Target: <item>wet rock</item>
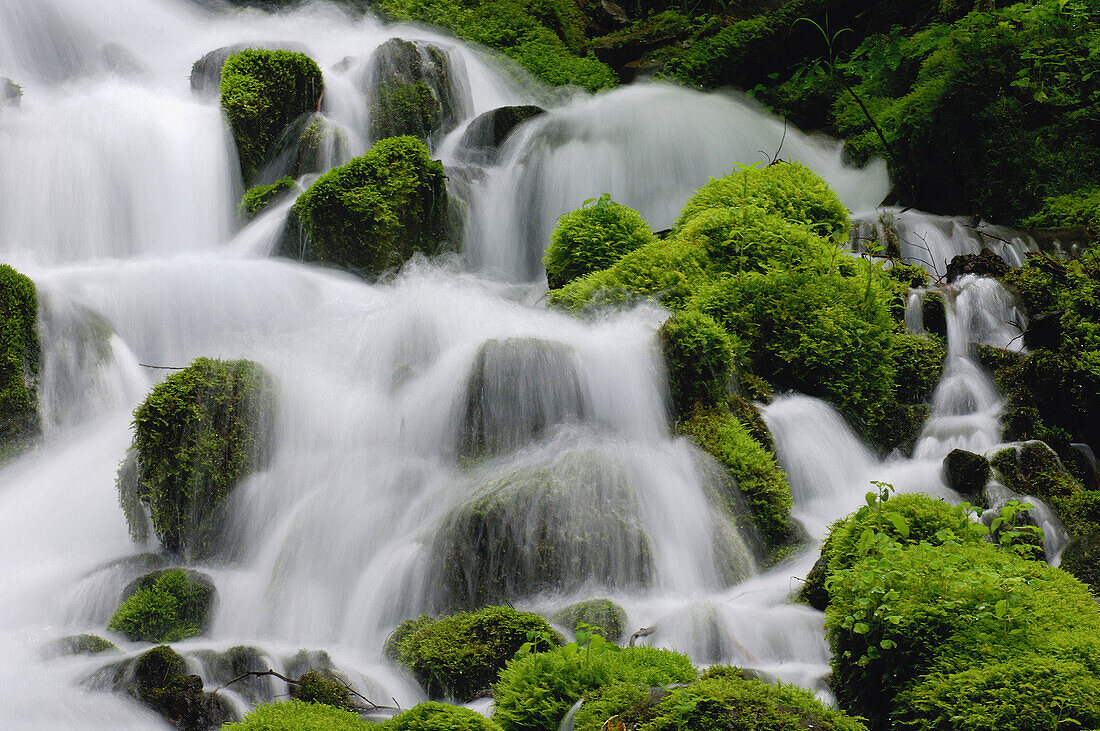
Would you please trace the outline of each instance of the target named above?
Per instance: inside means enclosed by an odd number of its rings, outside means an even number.
[[[960,277],[969,274],[998,278],[1009,272],[1011,268],[1001,257],[987,248],[983,248],[979,254],[962,254],[954,256],[948,265],[946,271],[947,282],[951,283]]]
[[[460,103],[452,77],[451,62],[446,52],[436,45],[393,38],[379,46],[371,57],[360,85],[369,98],[370,132],[374,140],[403,135],[416,136],[426,142],[453,129],[461,115]]]
[[[991,467],[987,459],[980,455],[960,449],[954,449],[946,456],[942,463],[944,479],[948,487],[958,492],[974,504],[992,475]]]
[[[19,107],[23,92],[21,87],[9,78],[5,77],[0,77],[0,109],[11,107]]]
[[[947,338],[947,332],[945,304],[942,295],[937,292],[930,292],[925,297],[922,303],[922,317],[925,331]]]
[[[57,653],[63,655],[89,655],[112,651],[117,653],[118,649],[115,644],[97,635],[85,634],[77,634],[64,637],[55,643],[54,648]]]
[[[497,162],[499,149],[512,131],[521,123],[527,120],[546,113],[545,109],[532,105],[504,106],[481,114],[470,123],[463,134],[459,147],[461,157],[467,161],[491,164]]]
[[[203,676],[213,685],[222,686],[249,672],[261,672],[272,668],[271,664],[266,655],[256,647],[242,645],[233,647],[221,652],[213,650],[200,650],[190,656],[202,665]],[[249,702],[256,705],[272,701],[284,690],[279,680],[280,688],[276,691],[272,676],[265,677],[245,677],[232,683],[231,689]]]

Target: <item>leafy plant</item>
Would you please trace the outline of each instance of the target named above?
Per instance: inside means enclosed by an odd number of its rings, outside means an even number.
[[[581,208],[561,216],[553,232],[544,257],[548,282],[551,289],[556,289],[581,276],[607,268],[626,254],[654,241],[654,235],[645,220],[635,210],[611,200],[610,195],[605,194],[597,199],[586,200]]]

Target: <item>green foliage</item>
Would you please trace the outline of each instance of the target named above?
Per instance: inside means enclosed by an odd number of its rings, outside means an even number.
[[[464,3],[459,0],[381,0],[379,4],[384,13],[397,20],[429,23],[447,28],[460,38],[498,50],[524,67],[536,77],[551,85],[576,85],[592,91],[614,86],[617,82],[614,71],[594,58],[581,56],[579,52],[584,37],[583,18],[577,5],[569,0],[506,0],[490,3]]]
[[[426,702],[417,705],[380,724],[376,728],[380,731],[500,731],[500,727],[493,721],[472,710],[436,702]]]
[[[355,710],[349,688],[335,678],[328,677],[315,670],[310,670],[296,679],[296,684],[291,686],[291,697],[296,700],[311,703],[323,704],[347,710]]]
[[[56,647],[61,654],[72,655],[87,655],[119,650],[115,644],[101,637],[89,634],[78,634],[68,636],[58,640]]]
[[[448,697],[467,702],[490,687],[505,664],[528,642],[539,648],[549,647],[556,643],[556,634],[543,618],[537,615],[519,612],[509,607],[488,607],[474,612],[464,612],[428,622],[418,621],[418,626],[396,642],[397,662],[409,668],[431,697]]]
[[[717,672],[712,668],[706,678],[682,688],[674,689],[659,705],[653,720],[641,726],[641,731],[710,731],[717,729],[732,731],[800,731],[804,729],[820,729],[824,731],[866,731],[863,724],[840,711],[826,707],[811,692],[789,685],[770,685],[759,680],[747,679],[734,672]]]
[[[222,107],[237,145],[243,176],[246,182],[252,181],[269,150],[284,128],[299,116],[317,109],[323,86],[321,71],[313,60],[304,54],[281,50],[248,49],[231,55],[223,65],[220,92]]]
[[[1089,229],[1095,237],[1100,235],[1100,185],[1095,185],[1067,194],[1045,198],[1041,208],[1024,222],[1028,227],[1062,228],[1081,227]]]
[[[523,655],[509,663],[501,674],[495,689],[495,708],[493,717],[505,731],[556,731],[559,721],[575,702],[613,683],[628,683],[647,687],[689,682],[696,679],[697,672],[687,657],[672,651],[645,647],[619,648],[606,642],[598,635],[586,633],[578,637],[579,641],[546,652]]]
[[[736,417],[721,410],[696,408],[690,416],[679,424],[680,431],[694,440],[700,447],[728,469],[735,480],[737,489],[746,501],[756,529],[768,547],[774,547],[786,542],[791,538],[791,529],[788,521],[792,503],[790,489],[784,472],[777,466],[774,455],[762,446]],[[727,506],[732,510],[739,501]]]
[[[371,136],[375,139],[405,135],[411,135],[424,139],[433,131],[438,129],[442,122],[442,106],[431,89],[422,80],[414,83],[393,82],[380,86],[371,106]]]
[[[594,201],[586,201],[586,205],[559,218],[544,257],[549,288],[556,289],[579,277],[609,267],[626,254],[654,241],[653,233],[643,218],[632,208],[613,202],[607,194]]]
[[[696,216],[714,209],[739,208],[750,205],[761,211],[777,215],[789,224],[802,224],[818,235],[824,237],[846,236],[850,225],[846,208],[821,177],[800,163],[779,163],[760,168],[744,167],[723,178],[713,179],[697,191],[685,205],[677,222],[677,229],[681,230]]]
[[[947,353],[944,338],[931,334],[915,335],[904,333],[895,333],[892,338],[889,351],[889,358],[893,361],[896,372],[894,396],[898,402],[908,404],[922,403],[929,400],[942,375],[943,368]]]
[[[36,433],[38,429],[37,402],[37,385],[39,362],[39,344],[37,328],[37,296],[34,282],[7,265],[0,265],[0,445],[8,445]]]
[[[413,137],[405,136],[380,140],[364,155],[321,176],[297,200],[293,209],[310,241],[306,256],[314,260],[358,269],[376,275],[402,264],[416,252],[432,255],[440,253],[446,248],[447,199],[442,164],[432,160],[424,143]]]
[[[154,388],[134,413],[135,436],[132,449],[136,452],[140,468],[136,493],[152,509],[152,522],[158,538],[167,550],[193,556],[210,555],[226,495],[235,485],[261,463],[268,444],[273,406],[273,384],[270,377],[258,364],[246,360],[226,361],[198,358],[185,370],[174,373]],[[125,501],[127,487],[120,478],[120,497]]]
[[[254,218],[266,207],[289,191],[294,190],[297,186],[296,181],[288,176],[269,184],[256,186],[245,192],[240,205],[240,212],[250,219]]]
[[[109,623],[108,629],[124,634],[130,640],[152,642],[175,642],[201,633],[206,627],[208,614],[214,599],[214,588],[190,576],[182,568],[152,573],[139,581],[135,591],[119,605]]]
[[[1064,549],[1061,556],[1060,568],[1072,575],[1090,588],[1094,594],[1100,595],[1100,533],[1093,533],[1073,539]]]
[[[652,716],[655,704],[648,686],[635,683],[617,681],[601,687],[586,694],[583,704],[574,717],[574,727],[576,731],[602,731],[606,728],[618,728],[615,724],[620,721],[625,728],[637,728]],[[604,725],[614,718],[608,727]]]
[[[600,635],[610,642],[617,642],[622,638],[626,616],[625,612],[619,605],[608,599],[591,599],[567,606],[555,613],[552,618],[555,623],[566,626],[574,630],[582,626]]]
[[[690,413],[695,404],[713,405],[723,401],[734,383],[739,344],[709,316],[694,310],[685,310],[676,314],[662,325],[658,335],[669,376],[669,386],[673,413],[678,415]]]
[[[240,722],[224,724],[221,731],[302,731],[307,728],[311,731],[364,731],[378,726],[362,719],[354,713],[327,705],[293,700],[287,702],[275,702],[257,707]]]

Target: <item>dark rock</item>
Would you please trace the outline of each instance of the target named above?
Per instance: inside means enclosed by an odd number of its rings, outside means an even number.
[[[370,133],[373,140],[402,135],[413,135],[427,142],[453,129],[463,114],[462,102],[456,90],[450,60],[445,51],[433,44],[392,38],[377,48],[370,58],[359,85],[369,97]]]
[[[487,164],[496,162],[499,149],[514,128],[524,121],[546,113],[545,109],[532,105],[500,107],[480,115],[471,122],[464,133],[459,146],[460,154],[465,160]]]
[[[8,77],[0,77],[0,109],[7,107],[19,107],[22,96],[22,88]]]
[[[1062,554],[1060,567],[1088,586],[1094,594],[1100,595],[1100,533],[1093,533],[1089,535],[1075,538],[1067,545]]]
[[[828,571],[825,556],[821,554],[806,577],[803,585],[797,596],[798,600],[807,603],[812,607],[821,611],[825,610],[829,603],[829,596],[824,583],[828,577]]]
[[[1062,332],[1061,313],[1056,311],[1036,313],[1030,315],[1027,328],[1024,334],[1024,343],[1029,349],[1040,348],[1047,348],[1055,350],[1060,347],[1062,339]]]
[[[309,54],[303,45],[291,42],[255,42],[257,43],[235,44],[219,48],[205,54],[193,64],[190,77],[191,90],[198,94],[209,97],[215,97],[219,94],[222,68],[229,56],[236,52],[249,48],[260,48],[274,50],[287,50]]]
[[[992,475],[992,471],[988,460],[980,455],[960,449],[954,449],[943,459],[943,474],[947,486],[961,494],[973,503],[983,490]]]
[[[925,297],[922,304],[922,318],[925,331],[947,338],[947,331],[945,305],[942,294],[936,292],[930,292]]]
[[[235,646],[221,652],[210,650],[199,650],[190,657],[202,664],[202,673],[211,685],[221,686],[240,677],[245,673],[269,670],[272,666],[265,654],[257,648],[249,646]],[[231,689],[249,702],[256,705],[270,702],[285,691],[281,681],[276,691],[273,677],[267,676],[245,677],[233,683]]]
[[[947,266],[946,273],[947,282],[951,283],[960,277],[969,274],[998,278],[1008,273],[1011,268],[1001,257],[987,248],[983,248],[979,254],[964,254],[956,255]]]

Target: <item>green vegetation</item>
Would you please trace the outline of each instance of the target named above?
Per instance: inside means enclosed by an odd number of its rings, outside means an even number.
[[[495,689],[495,706],[493,718],[506,731],[556,731],[561,718],[577,700],[589,697],[601,689],[614,683],[640,684],[645,687],[690,682],[697,678],[697,672],[686,656],[667,650],[644,647],[620,649],[606,642],[598,634],[578,633],[579,641],[545,652],[522,655],[508,664],[501,674]]]
[[[591,599],[567,606],[555,613],[552,618],[555,623],[566,626],[571,630],[585,627],[610,642],[617,642],[623,637],[626,613],[619,605],[608,599]]]
[[[447,697],[466,702],[491,687],[501,669],[528,642],[539,648],[547,648],[557,643],[557,635],[541,616],[516,611],[508,607],[488,607],[474,612],[463,612],[436,620],[421,618],[412,626],[404,625],[404,632],[399,628],[400,637],[392,647],[397,661],[411,670],[431,697]]]
[[[124,463],[119,479],[120,498],[134,535],[142,535],[141,508],[133,504],[137,499],[151,507],[153,528],[165,549],[194,557],[210,555],[215,549],[214,541],[222,518],[223,505],[230,490],[263,461],[270,436],[274,397],[271,377],[257,364],[248,360],[226,361],[198,358],[185,370],[174,373],[154,388],[134,414],[135,436],[132,449],[141,468],[132,476]]]
[[[1089,231],[1093,240],[1100,239],[1100,184],[1071,193],[1045,198],[1039,210],[1025,221],[1025,225],[1032,227],[1059,228],[1082,227]]]
[[[38,309],[36,288],[32,281],[7,265],[0,265],[0,457],[10,454],[21,442],[37,433],[39,427],[37,411],[37,385],[39,362],[39,344],[37,326]]]
[[[329,677],[316,670],[311,670],[298,677],[295,683],[291,685],[291,695],[292,699],[305,702],[323,704],[346,710],[355,710],[349,688],[335,678]]]
[[[494,722],[472,710],[436,702],[425,702],[417,705],[378,725],[378,731],[500,731],[500,727]]]
[[[236,143],[244,179],[247,184],[253,180],[269,151],[283,129],[301,115],[317,110],[323,86],[321,71],[313,60],[304,54],[280,50],[247,49],[229,56],[222,69],[220,93],[221,103]]]
[[[1090,587],[1094,595],[1100,595],[1100,533],[1095,532],[1073,539],[1062,551],[1060,568],[1072,575],[1080,581]]]
[[[242,721],[223,725],[221,731],[301,731],[306,728],[312,731],[365,731],[378,726],[363,720],[354,713],[327,705],[292,700],[287,702],[276,702],[259,706],[245,716]]]
[[[204,693],[202,679],[196,675],[186,675],[186,661],[167,645],[161,645],[146,652],[133,661],[131,667],[131,680],[126,689],[131,695],[163,717],[177,729],[206,729],[219,726],[228,716],[228,710],[218,695]]]
[[[369,104],[371,135],[374,140],[404,135],[416,136],[427,143],[437,133],[449,131],[457,123],[454,95],[450,79],[450,63],[445,53],[433,44],[418,44],[394,37],[381,45],[372,56],[369,77],[375,80]]]
[[[732,389],[736,379],[736,360],[743,356],[743,349],[737,341],[710,316],[695,310],[685,310],[675,315],[663,324],[658,334],[668,374],[670,397],[674,415],[688,415],[697,403],[713,404],[722,402]]]
[[[142,577],[129,590],[133,592],[122,601],[109,622],[108,629],[124,634],[131,640],[157,643],[178,641],[202,633],[207,626],[209,613],[216,596],[214,588],[207,577],[180,569],[152,572]]]
[[[240,205],[240,212],[250,219],[256,217],[262,210],[289,191],[296,189],[297,185],[295,180],[289,177],[285,177],[267,185],[258,185],[245,192]]]
[[[64,637],[56,642],[57,651],[65,655],[88,655],[119,650],[115,644],[97,635],[85,634],[77,634]]]
[[[446,223],[448,205],[442,164],[432,160],[422,141],[406,136],[380,140],[364,155],[321,176],[297,200],[293,209],[309,242],[305,254],[308,259],[360,270],[367,274],[377,275],[403,264],[417,252],[429,255],[441,254],[447,247]]]
[[[626,254],[654,241],[654,235],[646,222],[635,210],[612,201],[609,195],[605,194],[596,200],[586,202],[584,206],[560,217],[544,257],[548,282],[551,289],[556,289],[581,276],[607,268]]]

